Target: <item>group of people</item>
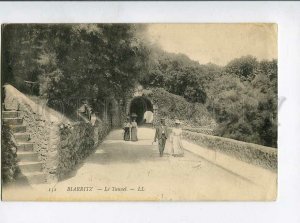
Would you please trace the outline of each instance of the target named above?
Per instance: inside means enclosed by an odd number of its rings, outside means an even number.
[[[154,139],[154,142],[158,141],[158,148],[160,156],[161,157],[166,153],[167,153],[175,157],[180,157],[184,156],[184,151],[182,143],[182,130],[180,126],[181,122],[178,120],[175,121],[175,128],[171,129],[166,126],[165,120],[166,119],[162,118],[159,125],[156,128]],[[131,121],[129,116],[124,124],[123,131],[124,129],[124,134],[123,136],[125,141],[138,141],[137,134],[137,123],[134,117],[132,121]],[[168,145],[166,149],[165,150],[166,144]]]
[[[85,99],[81,101],[81,106],[78,108],[77,113],[80,117],[86,120],[86,122],[90,122],[93,126],[94,125],[97,119],[95,112],[93,110],[92,105],[88,102],[89,101]]]
[[[127,117],[127,121],[125,123],[123,128],[124,130],[124,135],[123,137],[125,141],[138,141],[137,134],[137,123],[134,117],[132,121],[131,122],[130,117]]]
[[[160,124],[156,129],[156,130],[154,138],[154,143],[157,139],[158,141],[158,147],[160,155],[160,157],[162,157],[165,151],[165,147],[168,140],[170,142],[166,152],[173,156],[178,157],[183,157],[184,155],[184,149],[182,143],[182,130],[180,126],[180,121],[178,120],[175,121],[175,128],[171,129],[168,128],[165,123],[165,119],[163,118],[162,117]]]

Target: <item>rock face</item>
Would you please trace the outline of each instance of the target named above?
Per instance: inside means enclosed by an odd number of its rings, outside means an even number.
[[[69,120],[61,114],[51,109],[44,105],[38,104],[34,102],[12,86],[10,85],[4,85],[5,97],[4,103],[7,110],[19,110],[20,116],[27,127],[27,131],[30,135],[30,141],[34,143],[33,151],[38,153],[38,157],[42,164],[42,169],[47,177],[47,182],[54,182],[64,177],[68,173],[84,158],[93,151],[94,147],[101,141],[108,132],[110,127],[106,120],[102,121],[98,119],[93,127],[91,123],[81,122],[73,122]]]

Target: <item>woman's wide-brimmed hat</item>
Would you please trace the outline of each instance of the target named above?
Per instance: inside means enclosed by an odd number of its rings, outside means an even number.
[[[175,121],[175,124],[181,124],[181,123],[177,118]]]

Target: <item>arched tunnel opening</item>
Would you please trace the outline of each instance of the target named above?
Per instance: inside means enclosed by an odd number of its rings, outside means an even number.
[[[145,112],[149,111],[153,113],[153,106],[151,102],[148,98],[141,96],[139,97],[137,97],[132,100],[130,106],[130,114],[131,116],[134,112],[137,115],[136,120],[137,124],[140,125],[144,124],[144,118]]]

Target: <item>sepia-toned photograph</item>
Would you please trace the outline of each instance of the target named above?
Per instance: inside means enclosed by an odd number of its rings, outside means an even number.
[[[278,79],[277,24],[261,23],[135,24],[131,23],[67,24],[54,24],[2,24],[1,29],[1,197],[3,201],[275,201],[277,197],[277,181]]]

